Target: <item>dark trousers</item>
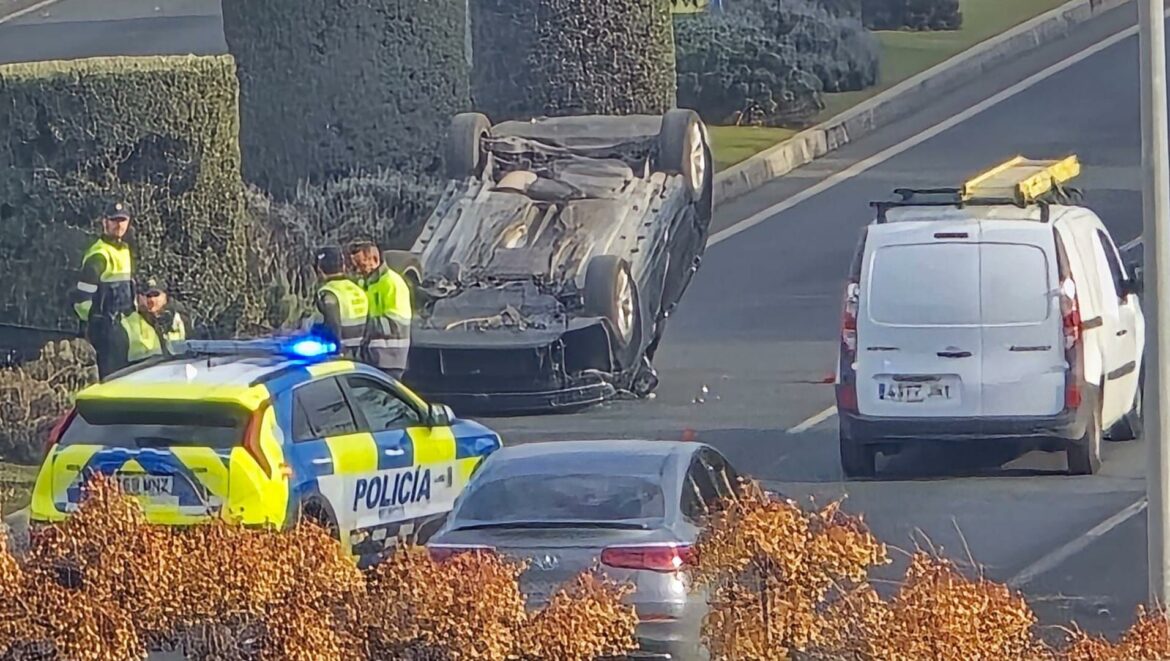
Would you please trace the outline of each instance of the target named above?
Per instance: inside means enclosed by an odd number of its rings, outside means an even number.
[[[128,365],[129,339],[119,320],[106,317],[95,317],[90,319],[87,328],[87,338],[95,350],[99,381],[105,381],[110,374]]]

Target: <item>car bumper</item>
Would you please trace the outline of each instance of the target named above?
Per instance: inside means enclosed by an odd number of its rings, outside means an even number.
[[[843,410],[839,411],[839,422],[842,435],[861,443],[893,441],[902,442],[927,441],[949,441],[1044,440],[1069,441],[1083,438],[1090,418],[1090,412],[1097,406],[1095,394],[1085,399],[1080,408],[1051,416],[969,417],[885,417],[869,416]]]
[[[535,347],[515,347],[499,346],[463,348],[412,346],[409,366],[403,380],[427,400],[447,404],[461,414],[486,415],[507,415],[575,410],[606,401],[618,392],[604,370],[580,369],[573,363],[571,352],[566,352],[562,341],[558,340],[549,344]]]

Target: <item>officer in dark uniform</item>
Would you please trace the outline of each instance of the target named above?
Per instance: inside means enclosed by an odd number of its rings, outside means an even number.
[[[106,208],[102,218],[102,234],[85,253],[77,284],[69,297],[80,322],[81,335],[87,338],[96,351],[99,380],[104,380],[109,374],[127,365],[128,339],[122,320],[136,311],[136,297],[133,261],[126,238],[132,216],[125,202],[114,202]]]

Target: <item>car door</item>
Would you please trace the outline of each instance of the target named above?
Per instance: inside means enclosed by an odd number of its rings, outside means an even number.
[[[377,446],[377,467],[355,485],[353,504],[363,528],[385,529],[387,538],[411,535],[423,523],[450,511],[462,485],[457,463],[455,441],[449,428],[430,428],[425,422],[425,415],[392,382],[367,374],[350,374],[340,378],[361,430],[371,433]]]
[[[1127,275],[1114,242],[1105,230],[1098,228],[1095,233],[1096,242],[1108,274],[1108,282],[1101,282],[1106,294],[1105,298],[1113,298],[1105,307],[1111,314],[1116,314],[1116,325],[1113,331],[1113,349],[1119,355],[1106,375],[1104,398],[1106,407],[1117,415],[1102,422],[1109,425],[1129,410],[1134,400],[1138,383],[1141,348],[1140,344],[1144,334],[1144,321],[1137,295],[1126,291]]]
[[[1062,330],[1059,291],[1059,268],[1056,254],[1055,233],[1050,227],[1022,221],[984,221],[979,255],[981,320],[983,353],[981,402],[984,417],[1045,416],[1058,414],[1065,406],[1065,358]]]
[[[895,223],[873,227],[866,240],[867,253],[863,261],[857,315],[856,387],[859,412],[863,415],[890,417],[974,417],[981,414],[981,358],[979,246],[980,232],[979,224],[967,220]]]
[[[322,499],[325,508],[339,528],[342,542],[348,546],[348,533],[356,524],[350,505],[354,480],[374,457],[374,443],[369,434],[360,432],[352,410],[337,380],[333,376],[304,383],[290,391],[293,439],[289,459],[297,485],[297,499],[302,500]]]

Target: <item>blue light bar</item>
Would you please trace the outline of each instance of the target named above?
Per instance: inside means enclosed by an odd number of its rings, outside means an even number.
[[[332,339],[312,334],[301,334],[292,336],[267,338],[248,340],[188,340],[174,343],[173,353],[177,355],[200,356],[277,356],[297,360],[324,360],[339,353],[339,344]]]

